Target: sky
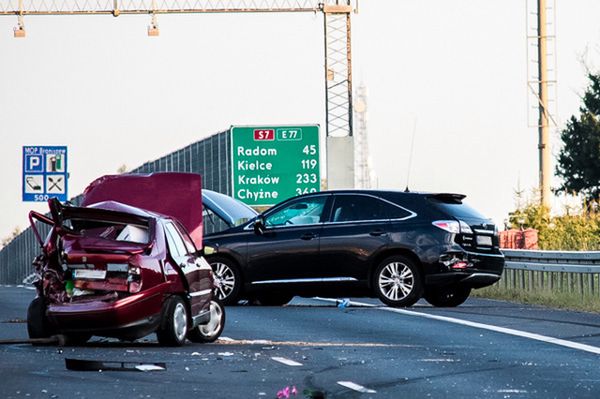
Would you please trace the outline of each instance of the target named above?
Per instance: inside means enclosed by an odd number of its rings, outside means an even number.
[[[26,145],[68,145],[69,157],[69,197],[79,194],[95,177],[115,173],[123,165],[130,169],[235,125],[320,124],[325,135],[325,112],[323,18],[321,14],[199,14],[193,15],[159,15],[160,37],[147,37],[148,16],[26,16],[27,38],[13,39],[12,31],[18,20],[13,16],[0,16],[0,187],[0,239],[17,227],[26,229],[28,210],[47,211],[47,205],[21,201],[22,147]],[[514,208],[516,189],[530,191],[538,186],[537,128],[528,126],[526,13],[525,0],[360,0],[358,14],[352,14],[352,47],[354,86],[364,84],[368,92],[367,112],[370,155],[379,188],[403,189],[408,184],[412,190],[466,193],[468,202],[500,224]],[[577,113],[586,84],[586,68],[600,71],[600,2],[596,0],[557,0],[556,17],[557,128],[552,135],[552,151],[555,156],[560,148],[558,131],[570,116]],[[408,163],[413,132],[415,136],[410,169]],[[560,209],[562,201],[556,201],[554,207]]]

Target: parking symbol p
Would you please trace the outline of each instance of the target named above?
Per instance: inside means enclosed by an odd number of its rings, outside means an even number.
[[[43,166],[42,159],[42,155],[26,155],[26,168],[25,172],[43,172],[44,164]]]

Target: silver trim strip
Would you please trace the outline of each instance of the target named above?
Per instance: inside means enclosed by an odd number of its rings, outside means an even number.
[[[500,279],[501,276],[497,274],[489,273],[474,273],[464,278],[462,281],[469,280],[478,277],[490,277],[498,279]]]
[[[484,235],[494,235],[494,230],[487,230],[477,229],[473,229],[475,233],[481,234]]]
[[[190,293],[190,294],[191,297],[202,296],[210,294],[212,291],[211,289],[208,289],[204,290]]]
[[[359,281],[355,278],[349,277],[336,277],[332,278],[312,278],[290,279],[272,280],[258,281],[252,282],[253,285],[260,284],[266,284],[289,283],[301,283],[324,282],[338,282]]]
[[[481,253],[468,251],[464,251],[469,255],[471,255],[477,257],[477,256],[490,257],[504,258],[504,255],[502,254],[483,253]],[[494,248],[489,247],[486,249],[491,250]]]
[[[312,226],[320,226],[341,225],[361,223],[386,222],[403,221],[416,217],[418,214],[410,210],[388,200],[371,194],[359,193],[343,193],[325,194],[322,192],[315,195],[334,195],[334,202],[336,196],[348,195],[352,195],[370,197],[384,202],[401,209],[409,213],[409,215],[403,218],[376,219],[374,220],[360,220],[339,222],[327,221],[320,223],[297,225],[290,225],[272,226],[267,229],[279,229],[294,228]],[[253,227],[253,223],[249,223],[243,230],[251,230]]]

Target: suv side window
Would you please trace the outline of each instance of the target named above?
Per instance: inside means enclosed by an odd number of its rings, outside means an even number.
[[[339,194],[336,195],[332,213],[332,222],[369,221],[392,219],[401,219],[409,216],[411,213],[392,204],[374,197],[363,195],[347,195]]]
[[[303,225],[316,224],[320,223],[321,217],[326,204],[327,196],[316,196],[314,197],[302,198],[289,204],[283,208],[267,216],[265,220],[265,225],[268,227],[272,227],[288,225]]]

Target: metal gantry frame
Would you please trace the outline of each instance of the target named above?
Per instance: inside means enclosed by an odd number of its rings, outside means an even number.
[[[281,13],[300,12],[323,13],[324,19],[326,106],[326,131],[328,151],[328,176],[330,188],[351,188],[354,180],[354,168],[339,167],[349,162],[348,151],[340,151],[336,145],[336,139],[342,139],[353,148],[352,135],[352,73],[351,50],[351,14],[358,10],[358,0],[0,0],[0,16],[17,16],[18,24],[14,31],[14,37],[26,37],[24,18],[28,16],[45,15],[111,15],[115,17],[122,15],[151,15],[151,22],[148,28],[148,36],[155,36],[159,35],[157,15],[164,14],[223,13]],[[337,157],[344,158],[338,161]]]
[[[557,72],[556,47],[556,0],[526,0],[527,52],[528,100],[528,118],[530,127],[538,127],[539,179],[540,203],[550,211],[552,203],[551,180],[552,174],[552,157],[550,128],[557,128],[556,114],[557,110],[556,97],[556,76]],[[535,109],[535,114],[530,112]]]

